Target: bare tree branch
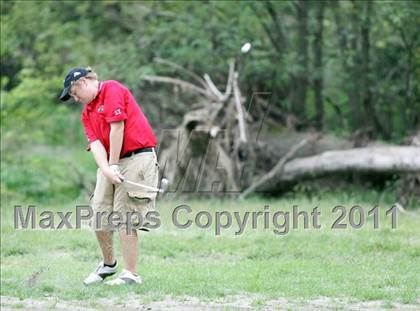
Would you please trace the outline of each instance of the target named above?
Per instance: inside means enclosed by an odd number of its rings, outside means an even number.
[[[223,95],[217,88],[213,82],[208,74],[206,74],[208,73],[204,74],[204,79],[207,83],[208,87],[213,94],[217,97],[219,101],[222,101]]]
[[[237,113],[238,125],[239,132],[240,136],[240,141],[243,142],[247,142],[247,140],[245,118],[243,110],[241,95],[240,90],[238,84],[238,73],[236,72],[234,76],[233,84],[234,94],[235,105]]]
[[[207,90],[206,90],[195,85],[189,82],[174,78],[170,77],[160,76],[154,76],[146,75],[141,78],[141,79],[152,82],[159,82],[173,84],[177,85],[186,90],[189,90],[199,94],[207,97],[210,95]]]
[[[163,59],[158,57],[157,57],[153,60],[157,63],[159,63],[167,65],[186,74],[191,77],[199,83],[204,87],[206,87],[206,82],[199,76],[193,72],[179,65],[168,60]]]

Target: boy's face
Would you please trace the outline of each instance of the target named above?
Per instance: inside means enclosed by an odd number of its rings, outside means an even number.
[[[75,100],[73,101],[79,102],[83,104],[87,104],[91,102],[95,97],[97,93],[97,81],[86,79],[82,77],[77,81],[78,83],[72,86],[69,92],[69,95]]]

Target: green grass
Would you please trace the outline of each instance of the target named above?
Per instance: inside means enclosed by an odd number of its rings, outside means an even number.
[[[13,203],[3,204],[1,211],[1,294],[21,298],[40,298],[51,296],[59,299],[88,300],[94,305],[98,298],[105,297],[123,298],[130,293],[141,294],[146,301],[162,299],[166,295],[180,296],[187,295],[208,299],[221,298],[237,294],[256,294],[258,298],[253,301],[253,307],[263,306],[265,299],[280,297],[295,299],[312,299],[320,296],[339,297],[361,300],[382,300],[389,303],[398,301],[404,303],[416,303],[419,295],[420,273],[420,214],[414,210],[410,215],[398,214],[398,229],[391,229],[390,217],[385,217],[385,212],[390,206],[381,202],[380,228],[374,230],[371,216],[362,229],[330,230],[331,225],[338,216],[330,211],[336,205],[340,204],[349,208],[354,204],[359,204],[367,211],[376,203],[368,200],[370,196],[350,199],[338,194],[324,194],[322,200],[299,197],[276,200],[252,198],[243,202],[210,200],[183,201],[174,199],[158,202],[158,209],[162,224],[160,228],[140,235],[138,267],[144,281],[143,285],[135,287],[108,288],[102,285],[89,287],[83,286],[82,281],[101,259],[99,250],[92,232],[86,229],[78,230],[14,230],[13,225]],[[275,235],[271,221],[270,228],[264,229],[262,218],[258,223],[258,229],[252,229],[250,223],[242,235],[235,236],[236,227],[222,231],[220,236],[215,236],[214,225],[207,229],[200,229],[194,223],[189,229],[178,229],[172,224],[171,215],[174,208],[181,204],[188,204],[194,210],[189,219],[199,211],[207,210],[214,216],[215,211],[263,211],[264,205],[269,205],[272,213],[279,210],[291,211],[293,205],[298,205],[300,210],[311,210],[317,205],[321,212],[320,221],[322,229],[291,229],[286,235]],[[76,203],[55,207],[39,206],[38,212],[47,209],[58,211],[74,211]],[[121,259],[118,241],[116,243],[118,259]],[[183,222],[188,218],[180,217]]]

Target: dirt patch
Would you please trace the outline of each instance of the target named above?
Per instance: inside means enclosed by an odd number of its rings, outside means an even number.
[[[420,310],[420,300],[415,304],[404,304],[396,302],[376,301],[360,301],[344,298],[337,298],[321,297],[311,300],[293,300],[282,298],[267,300],[260,296],[256,295],[236,295],[214,300],[203,300],[196,297],[185,296],[179,297],[175,297],[167,296],[163,299],[158,301],[150,301],[151,298],[146,296],[130,295],[122,303],[120,299],[100,299],[96,301],[87,302],[58,300],[52,297],[48,297],[44,299],[30,299],[20,300],[14,297],[1,296],[1,310],[40,310],[51,309],[63,311],[126,310],[167,310],[184,311],[207,310],[251,310],[255,309],[264,310],[333,310],[366,310],[370,311],[383,310],[396,310],[409,311]]]

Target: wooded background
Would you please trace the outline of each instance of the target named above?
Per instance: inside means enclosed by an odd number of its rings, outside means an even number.
[[[297,131],[316,130],[327,134],[400,143],[419,132],[420,110],[419,86],[420,68],[420,37],[419,33],[420,5],[414,1],[293,1],[240,2],[226,1],[166,2],[80,1],[1,1],[1,77],[2,191],[13,193],[18,192],[40,197],[52,192],[78,193],[80,178],[61,180],[68,174],[63,167],[65,157],[70,147],[84,148],[85,142],[79,118],[82,105],[60,104],[58,98],[65,73],[73,66],[92,66],[101,79],[116,79],[127,85],[133,92],[157,133],[178,126],[195,101],[194,96],[175,86],[158,84],[143,80],[145,76],[157,75],[186,78],[172,67],[156,62],[157,58],[170,61],[200,75],[209,74],[216,86],[224,86],[229,72],[229,61],[236,58],[239,72],[239,83],[242,94],[249,102],[257,93],[263,102],[270,103],[270,121],[279,125],[274,131],[285,129]],[[240,55],[240,48],[246,42],[252,43],[252,50],[246,55]],[[47,157],[54,155],[56,166]]]

